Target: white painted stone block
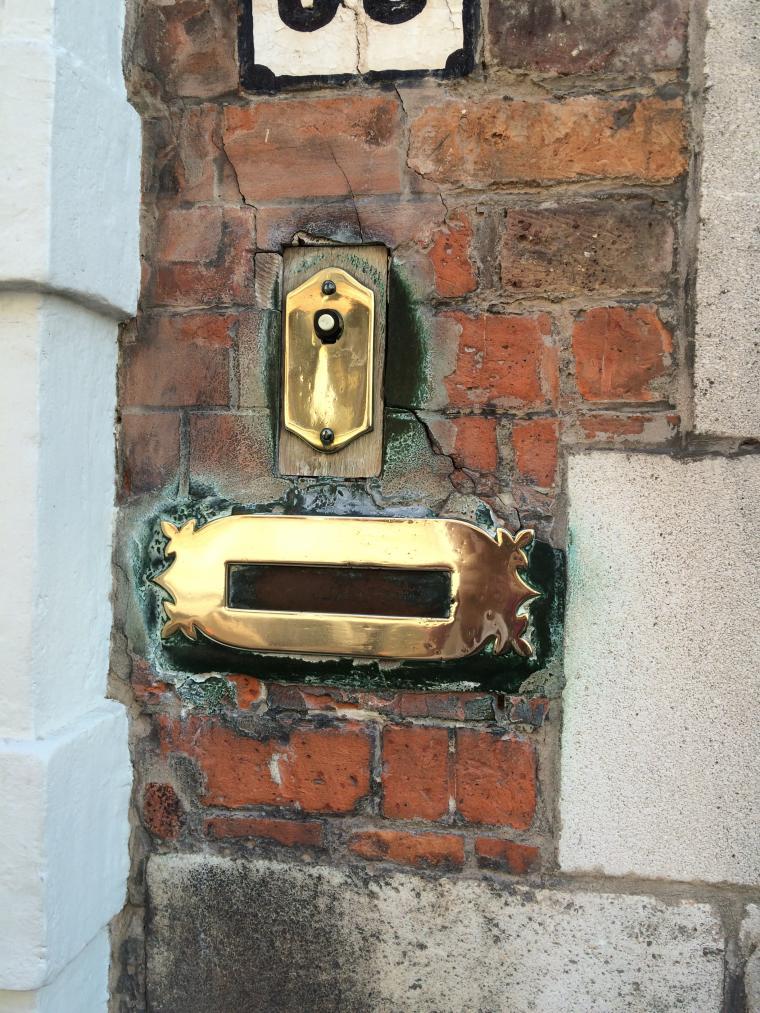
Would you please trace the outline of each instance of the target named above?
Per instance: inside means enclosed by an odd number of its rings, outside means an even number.
[[[148,943],[149,1008],[157,1013],[215,1013],[251,1009],[323,1009],[397,1011],[401,1013],[504,1011],[511,1013],[652,1013],[717,1013],[722,1006],[723,940],[719,914],[707,905],[638,896],[537,888],[483,878],[429,878],[406,873],[370,873],[364,868],[345,869],[280,863],[251,858],[244,862],[214,856],[181,854],[150,857],[148,883],[152,915]]]
[[[50,5],[54,10],[54,31],[57,48],[69,54],[73,62],[86,67],[88,71],[113,88],[126,105],[126,99],[122,63],[122,50],[126,5],[126,0],[113,0],[107,4],[99,0],[36,0],[41,3]],[[110,130],[115,134],[118,126],[115,122]]]
[[[596,452],[570,458],[568,479],[570,532],[563,733],[561,752],[561,867],[567,871],[748,884],[760,882],[760,822],[756,815],[760,792],[760,639],[757,628],[760,575],[757,534],[760,527],[760,457],[678,461],[668,457]]]
[[[55,73],[54,62],[50,46],[35,40],[0,36],[0,122],[3,126],[3,154],[0,160],[0,233],[4,237],[0,247],[0,282],[7,284],[13,280],[44,284],[49,260],[50,206],[50,145]]]
[[[760,104],[760,7],[755,0],[709,0],[706,42],[706,101],[704,121],[701,220],[698,264],[695,381],[695,423],[698,432],[739,437],[760,436],[760,328],[757,311],[760,267],[760,154],[757,143],[757,111]]]
[[[106,1007],[109,946],[105,925],[123,904],[127,871],[128,803],[131,779],[124,708],[104,701],[111,616],[109,600],[114,459],[113,440],[117,330],[114,320],[134,313],[138,291],[139,117],[127,104],[121,65],[124,3],[95,0],[0,0],[0,113],[4,144],[0,170],[0,340],[4,359],[0,380],[0,553],[3,559],[3,600],[1,609],[0,740],[0,991],[0,1010],[34,1010],[40,1013],[101,1013]]]
[[[113,315],[123,318],[135,313],[140,277],[138,222],[141,144],[139,115],[126,102],[123,85],[118,89],[105,84],[103,77],[68,54],[58,54],[56,62],[55,102],[52,124],[51,196],[48,283],[56,290],[73,292],[77,297],[100,306]]]
[[[0,740],[0,989],[23,991],[38,989],[51,982],[102,929],[124,903],[128,860],[128,805],[131,782],[126,715],[122,706],[103,700],[100,709],[89,714],[57,736],[41,740]]]
[[[0,735],[15,737],[44,735],[98,705],[105,694],[111,619],[110,596],[110,553],[114,495],[113,442],[117,329],[113,320],[65,300],[28,293],[0,295],[4,368],[0,380],[0,469],[5,478],[0,494],[0,543],[4,564],[4,609],[0,610],[0,640],[5,660],[0,677],[4,706],[0,711]]]
[[[120,52],[123,4],[102,5],[90,0],[65,0],[54,5],[32,4],[26,16],[16,2],[0,13],[0,118],[4,132],[3,158],[0,167],[0,228],[5,238],[0,250],[0,281],[7,287],[52,289],[97,306],[116,317],[130,316],[135,310],[139,283],[139,195],[140,127],[138,114],[128,105],[122,77]]]
[[[0,373],[0,473],[6,478],[0,485],[0,556],[3,562],[3,579],[0,614],[0,650],[4,659],[0,671],[0,735],[24,736],[34,733],[34,687],[29,676],[34,632],[34,576],[36,564],[36,535],[39,426],[36,405],[39,377],[38,337],[41,299],[35,295],[0,294],[0,343],[4,365]]]
[[[44,40],[52,37],[53,21],[53,0],[5,0],[0,7],[0,39],[14,37]]]
[[[103,929],[63,970],[50,984],[36,991],[0,991],[0,1013],[106,1013],[108,999],[108,974],[110,959],[110,943],[107,929]]]

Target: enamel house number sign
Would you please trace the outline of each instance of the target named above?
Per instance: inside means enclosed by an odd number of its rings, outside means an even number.
[[[355,76],[384,78],[430,73],[458,76],[468,73],[472,67],[474,0],[241,0],[240,45],[243,84],[253,90],[270,90],[293,83],[311,80],[341,81]]]

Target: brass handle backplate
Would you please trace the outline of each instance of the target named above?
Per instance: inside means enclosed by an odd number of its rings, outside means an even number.
[[[317,450],[326,453],[334,453],[373,428],[374,406],[373,374],[374,366],[374,292],[340,268],[331,268],[319,271],[287,295],[285,303],[284,339],[283,406],[284,427]]]

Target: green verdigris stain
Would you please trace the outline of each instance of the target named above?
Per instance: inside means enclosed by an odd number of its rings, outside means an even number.
[[[350,272],[355,271],[363,283],[370,282],[375,286],[382,299],[387,285],[385,275],[379,271],[377,267],[360,254],[353,252],[348,252],[345,247],[335,246],[326,246],[319,249],[313,254],[305,257],[289,268],[289,272],[295,277],[304,277],[304,281],[315,272],[335,267]],[[335,255],[336,249],[340,255],[338,259]]]
[[[276,312],[269,312],[264,322],[264,346],[265,350],[264,361],[264,387],[269,408],[269,423],[272,446],[276,446],[279,426],[278,421],[282,382],[281,348],[282,322],[281,314]]]
[[[178,679],[175,683],[177,694],[183,702],[208,713],[216,713],[222,710],[224,706],[235,703],[235,692],[231,684],[221,676],[211,676],[204,679],[194,679],[190,677],[183,679]]]
[[[397,262],[391,258],[389,279],[388,319],[386,340],[385,395],[386,405],[401,408],[417,408],[425,403],[429,395],[428,365],[429,337],[420,308],[414,299],[411,287]]]

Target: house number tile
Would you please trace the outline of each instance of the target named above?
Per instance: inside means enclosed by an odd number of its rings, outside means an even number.
[[[253,90],[272,90],[300,82],[317,80],[338,82],[356,76],[388,78],[429,73],[460,76],[469,72],[473,64],[474,0],[303,0],[242,0],[240,50],[243,85]]]

